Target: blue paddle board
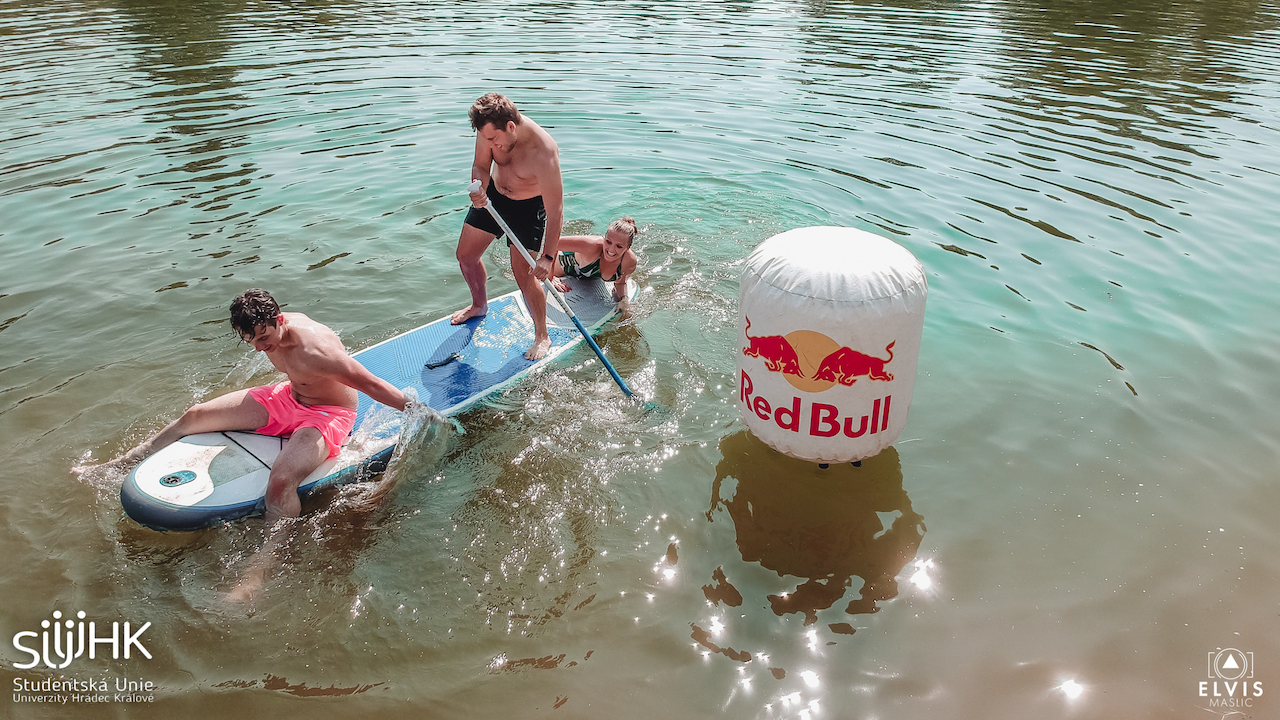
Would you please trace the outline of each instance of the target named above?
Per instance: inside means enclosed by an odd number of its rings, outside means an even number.
[[[546,357],[534,362],[523,357],[533,338],[532,320],[520,291],[490,300],[488,315],[454,326],[448,316],[352,354],[374,374],[401,389],[414,388],[419,400],[447,417],[462,413],[578,345],[583,339],[571,320],[549,296],[547,300],[548,329],[553,344]],[[186,436],[146,458],[130,474],[121,488],[121,502],[127,514],[139,523],[158,530],[194,530],[262,511],[271,466],[283,446],[284,438],[230,431]],[[300,484],[299,493],[304,496],[323,487],[370,477],[385,470],[401,430],[401,414],[359,393],[355,430],[338,456],[323,463]],[[611,295],[612,284],[593,279],[567,278],[571,290],[564,295],[580,321],[593,335],[618,312]],[[636,286],[628,281],[628,299],[635,297]]]

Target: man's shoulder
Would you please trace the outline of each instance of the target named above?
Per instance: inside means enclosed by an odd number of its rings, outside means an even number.
[[[330,330],[327,326],[303,313],[299,312],[287,312],[282,314],[289,319],[291,323],[297,326]]]
[[[548,131],[530,118],[524,116],[525,121],[531,124],[535,137],[539,139],[538,147],[541,152],[558,155],[558,145]]]
[[[315,349],[326,348],[334,342],[341,344],[340,340],[334,331],[329,327],[301,313],[288,313],[287,315],[295,316],[290,318],[290,325],[296,332],[301,344],[308,349]]]

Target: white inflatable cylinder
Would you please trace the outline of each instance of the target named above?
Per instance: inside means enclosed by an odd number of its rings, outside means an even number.
[[[851,462],[870,457],[895,443],[905,426],[912,397],[923,327],[927,282],[922,265],[908,250],[886,238],[857,229],[841,227],[807,227],[784,232],[765,241],[748,258],[740,283],[738,378],[738,407],[749,430],[768,445],[791,457],[821,463]]]

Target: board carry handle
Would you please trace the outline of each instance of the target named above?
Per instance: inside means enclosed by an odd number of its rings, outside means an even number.
[[[435,362],[428,362],[424,364],[425,368],[430,370],[442,367],[460,358],[461,354],[458,352],[454,352],[443,360]]]
[[[548,289],[563,311],[568,315],[591,348],[604,365],[616,383],[627,397],[632,397],[633,393],[578,318],[563,296],[550,281],[550,277],[540,283]],[[531,268],[536,268],[536,263],[518,237],[510,228],[490,202],[486,194],[484,207],[507,235]],[[470,193],[481,189],[480,180],[474,180],[467,189]]]

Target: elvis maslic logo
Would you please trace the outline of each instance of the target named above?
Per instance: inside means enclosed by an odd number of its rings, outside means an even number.
[[[1254,699],[1263,696],[1262,682],[1254,679],[1254,658],[1252,652],[1244,652],[1235,648],[1225,648],[1208,652],[1206,672],[1208,680],[1199,681],[1199,697],[1208,698],[1212,708],[1252,708]]]

